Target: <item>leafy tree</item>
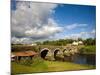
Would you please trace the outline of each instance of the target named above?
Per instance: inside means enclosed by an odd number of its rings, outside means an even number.
[[[95,39],[89,38],[83,41],[85,45],[95,45],[96,43],[96,39],[94,38]]]

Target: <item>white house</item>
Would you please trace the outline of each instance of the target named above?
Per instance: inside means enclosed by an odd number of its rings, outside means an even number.
[[[83,42],[81,41],[78,42],[79,45],[83,45]]]
[[[71,44],[74,45],[78,45],[78,42],[75,42],[75,41]]]
[[[34,43],[33,44],[29,44],[29,46],[36,46],[38,44]]]
[[[71,44],[73,45],[77,45],[75,46],[79,45],[83,45],[83,42],[81,41],[75,42],[75,41]]]

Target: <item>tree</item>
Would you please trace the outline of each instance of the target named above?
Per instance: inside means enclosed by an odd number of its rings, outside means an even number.
[[[83,41],[85,45],[95,45],[96,43],[96,39],[94,38],[95,39],[89,38]]]
[[[78,38],[78,41],[82,41],[82,38]]]

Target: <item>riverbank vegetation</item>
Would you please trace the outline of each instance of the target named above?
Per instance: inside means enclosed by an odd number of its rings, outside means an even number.
[[[96,54],[96,46],[94,45],[90,45],[82,47],[79,51],[80,51],[80,54]]]
[[[95,39],[89,38],[85,40],[83,40],[84,44],[84,47],[83,47],[79,50],[81,54],[96,54],[96,39],[94,38]]]

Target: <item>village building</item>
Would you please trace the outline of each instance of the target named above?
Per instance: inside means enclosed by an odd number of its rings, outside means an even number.
[[[28,46],[37,46],[37,44],[35,43],[31,43],[33,44],[25,44]]]
[[[82,45],[83,45],[83,42],[81,41],[76,41],[78,42],[75,41],[71,44],[75,46]]]
[[[78,44],[79,43],[74,41],[72,44],[73,45],[77,46]]]
[[[79,45],[83,45],[83,42],[81,41],[78,42]]]
[[[29,46],[36,46],[38,44],[34,43]]]

